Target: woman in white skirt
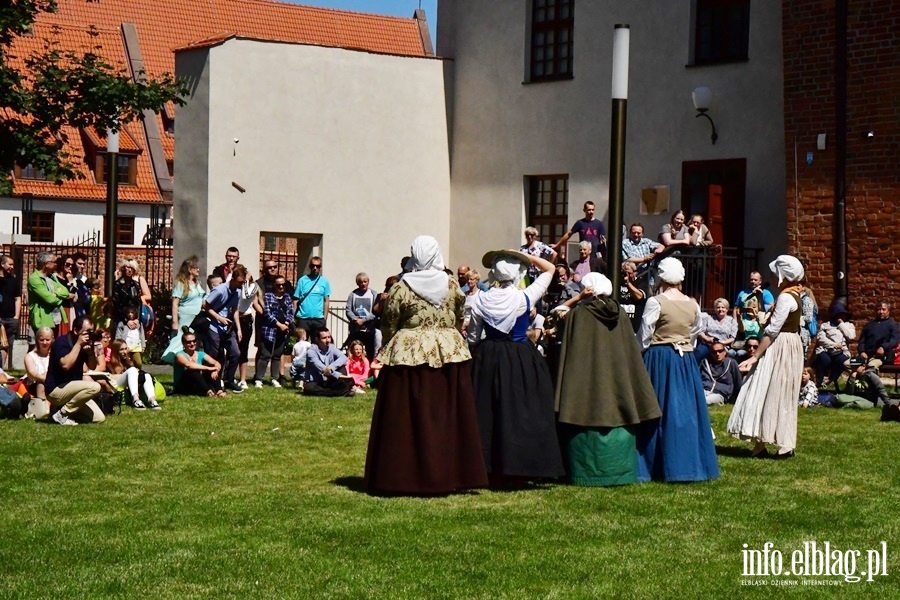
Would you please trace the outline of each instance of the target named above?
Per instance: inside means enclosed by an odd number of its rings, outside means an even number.
[[[799,260],[789,255],[781,255],[769,265],[771,271],[778,276],[779,292],[774,311],[755,355],[740,364],[741,372],[751,372],[742,387],[728,422],[727,431],[740,439],[755,442],[751,457],[762,458],[769,455],[765,444],[774,444],[780,448],[774,458],[789,458],[793,456],[796,443],[797,404],[804,361],[803,347],[799,333],[801,314],[801,288],[799,284],[804,276],[804,269]]]

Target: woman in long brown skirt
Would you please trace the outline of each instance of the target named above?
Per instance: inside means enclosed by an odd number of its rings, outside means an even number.
[[[374,411],[365,470],[365,485],[369,491],[392,494],[441,494],[488,485],[483,459],[470,372],[471,354],[458,329],[462,322],[465,299],[455,279],[446,275],[438,243],[431,236],[419,236],[412,244],[409,272],[392,288],[382,317],[383,345],[378,356],[384,367],[379,378],[379,389]]]

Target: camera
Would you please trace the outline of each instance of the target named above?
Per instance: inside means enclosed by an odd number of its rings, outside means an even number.
[[[93,343],[100,342],[103,336],[103,332],[98,330],[93,330],[88,333],[89,341]]]

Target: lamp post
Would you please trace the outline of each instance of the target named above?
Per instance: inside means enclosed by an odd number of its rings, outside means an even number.
[[[105,283],[104,287],[106,296],[111,298],[113,291],[113,286],[115,279],[117,247],[117,211],[118,189],[118,168],[119,130],[107,129],[107,148],[109,163],[106,173],[107,183],[106,215],[105,230]]]
[[[698,114],[694,118],[706,118],[710,123],[712,128],[711,141],[714,146],[718,138],[715,123],[708,113],[712,98],[712,93],[710,89],[706,87],[698,87],[692,91],[692,99]]]
[[[609,242],[609,273],[615,299],[620,299],[621,258],[624,194],[626,120],[629,56],[630,29],[628,24],[616,24],[614,28],[613,41],[612,86],[612,107],[610,153],[609,198],[609,222],[608,226]]]

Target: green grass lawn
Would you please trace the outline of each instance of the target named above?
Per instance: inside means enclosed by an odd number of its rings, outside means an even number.
[[[101,425],[66,427],[24,421],[0,423],[0,598],[118,597],[145,598],[242,597],[281,598],[342,597],[448,598],[635,597],[717,598],[776,595],[899,598],[900,509],[897,458],[900,423],[879,423],[879,411],[800,410],[797,457],[789,461],[750,460],[748,446],[723,434],[730,406],[712,410],[722,475],[718,481],[696,484],[646,484],[615,488],[579,488],[556,484],[512,492],[486,491],[427,499],[372,497],[360,490],[374,393],[344,399],[304,398],[291,391],[266,388],[221,400],[169,398],[160,412],[126,410]],[[863,551],[878,548],[882,539],[888,543],[888,577],[835,587],[774,587],[773,582],[800,578],[769,578],[766,589],[742,585],[742,544],[758,550],[768,541],[788,557],[806,541]]]

